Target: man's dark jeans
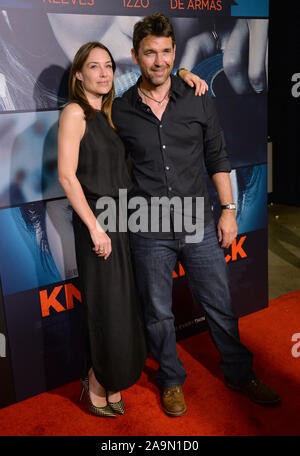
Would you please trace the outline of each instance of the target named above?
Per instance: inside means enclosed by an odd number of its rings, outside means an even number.
[[[183,365],[177,354],[176,339],[172,309],[172,294],[173,272],[176,262],[180,260],[189,280],[193,295],[197,302],[201,303],[212,338],[221,355],[221,365],[226,381],[235,385],[243,385],[256,377],[252,371],[252,355],[244,345],[240,342],[237,318],[234,314],[229,289],[228,269],[224,257],[224,253],[218,242],[215,225],[212,221],[205,228],[203,241],[198,243],[185,243],[185,239],[175,240],[162,240],[142,237],[141,235],[130,233],[130,241],[133,263],[138,291],[141,299],[144,315],[149,348],[159,365],[157,376],[158,383],[162,387],[183,384],[186,377],[186,373]]]

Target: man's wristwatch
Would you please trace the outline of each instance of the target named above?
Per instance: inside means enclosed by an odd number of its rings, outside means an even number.
[[[231,204],[221,205],[221,209],[223,209],[236,210],[236,205],[233,203],[229,203]]]
[[[180,73],[181,70],[184,70],[188,72],[188,71],[190,71],[185,68],[182,67],[178,69],[176,73],[176,76],[180,77],[179,73]]]

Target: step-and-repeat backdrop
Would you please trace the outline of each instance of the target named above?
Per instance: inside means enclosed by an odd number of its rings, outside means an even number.
[[[232,167],[231,178],[239,229],[238,237],[224,254],[230,270],[232,295],[237,315],[242,316],[267,306],[267,169],[266,162],[267,140],[267,75],[268,35],[268,0],[0,0],[0,152],[1,156],[0,179],[0,265],[1,287],[0,318],[0,406],[5,406],[78,378],[81,366],[81,304],[70,207],[57,178],[57,127],[60,110],[67,98],[68,69],[76,51],[85,42],[98,39],[110,49],[117,63],[116,90],[118,96],[136,82],[140,72],[130,58],[133,25],[143,16],[159,11],[171,18],[175,31],[177,47],[175,67],[186,67],[206,80],[215,102],[224,131]],[[183,268],[179,263],[174,270],[174,302],[175,322],[178,340],[206,329],[206,322],[201,307],[191,296]],[[208,179],[212,205],[216,219],[220,212],[216,193]]]

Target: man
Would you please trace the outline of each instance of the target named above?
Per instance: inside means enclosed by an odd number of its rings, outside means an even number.
[[[170,227],[167,231],[163,226],[163,215],[156,222],[156,230],[131,233],[130,239],[137,284],[143,308],[149,348],[159,365],[157,379],[162,391],[161,395],[163,409],[169,416],[181,416],[186,410],[182,387],[187,374],[177,353],[172,304],[172,272],[178,258],[185,269],[194,297],[203,307],[212,338],[221,355],[221,365],[227,386],[248,395],[253,400],[262,405],[276,405],[280,400],[277,393],[257,379],[252,370],[252,355],[239,339],[238,322],[233,311],[229,290],[227,266],[222,248],[228,248],[237,234],[237,229],[229,175],[230,167],[225,149],[224,139],[211,98],[208,93],[200,97],[194,96],[193,90],[176,77],[171,75],[175,57],[175,38],[171,24],[167,18],[160,14],[154,14],[137,23],[134,28],[132,58],[139,65],[142,75],[138,82],[121,97],[115,100],[113,107],[113,119],[124,142],[132,163],[133,196],[144,197],[149,203],[153,197],[179,198],[183,203],[185,197],[193,197],[193,204],[188,216],[193,220],[198,220],[198,225],[204,224],[204,236],[187,243],[187,230],[175,221],[175,211],[170,208]],[[222,208],[222,213],[216,230],[212,217],[205,180],[203,162],[216,188]],[[197,211],[196,197],[204,197],[204,220],[199,219]],[[182,213],[181,218],[185,220],[186,214]]]

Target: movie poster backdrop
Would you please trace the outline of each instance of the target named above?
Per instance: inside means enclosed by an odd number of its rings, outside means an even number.
[[[110,49],[117,63],[115,79],[117,97],[137,81],[140,74],[130,57],[133,25],[143,16],[158,11],[169,16],[174,26],[177,46],[175,68],[186,67],[207,81],[223,127],[232,168],[230,175],[234,199],[237,205],[238,237],[224,254],[230,272],[233,303],[238,317],[267,307],[267,171],[266,160],[267,138],[267,85],[268,1],[194,0],[84,0],[0,0],[0,151],[1,157],[0,180],[0,276],[2,285],[0,307],[0,352],[1,374],[0,406],[4,406],[78,378],[81,366],[81,295],[75,255],[72,225],[72,210],[57,179],[57,132],[60,110],[67,100],[67,82],[70,65],[76,51],[85,41],[100,40]],[[194,302],[183,267],[178,263],[174,271],[173,300],[177,340],[207,329],[201,304]],[[220,213],[218,198],[211,182],[207,177],[212,207],[216,221]]]

